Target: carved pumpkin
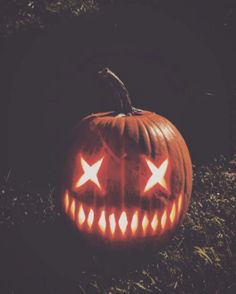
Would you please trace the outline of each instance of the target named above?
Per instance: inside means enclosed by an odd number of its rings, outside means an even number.
[[[176,230],[177,225],[181,222],[188,207],[191,195],[192,181],[192,166],[188,150],[183,138],[173,124],[163,117],[152,112],[137,109],[131,106],[130,97],[124,85],[115,74],[107,68],[98,73],[109,83],[120,102],[120,110],[116,111],[92,114],[84,118],[75,129],[73,145],[69,153],[66,174],[65,189],[63,195],[63,206],[65,212],[80,231],[114,243],[124,243],[140,241],[154,240],[159,243]]]

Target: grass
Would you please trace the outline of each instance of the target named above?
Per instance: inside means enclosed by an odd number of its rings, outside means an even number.
[[[194,183],[191,204],[183,223],[173,238],[163,250],[152,253],[151,258],[139,265],[129,269],[123,269],[122,273],[97,271],[95,267],[78,272],[78,278],[71,281],[72,290],[67,294],[74,293],[186,293],[236,293],[236,261],[235,257],[236,245],[236,195],[235,191],[236,183],[235,159],[229,161],[222,157],[215,160],[207,166],[194,166]],[[33,225],[42,224],[48,226],[59,223],[62,218],[56,197],[56,190],[51,184],[36,192],[31,182],[21,185],[14,184],[14,176],[10,174],[3,179],[0,197],[0,226],[8,229],[29,223]],[[53,283],[48,277],[48,283]],[[64,284],[63,279],[59,283]],[[144,258],[147,253],[143,252]]]

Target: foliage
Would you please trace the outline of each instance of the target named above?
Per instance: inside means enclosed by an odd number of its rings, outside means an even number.
[[[53,1],[45,0],[42,1],[38,0],[5,0],[0,6],[0,34],[7,35],[15,32],[19,32],[24,30],[44,28],[54,24],[58,22],[64,18],[69,18],[80,15],[89,11],[93,11],[98,9],[97,1],[93,0],[51,0]]]

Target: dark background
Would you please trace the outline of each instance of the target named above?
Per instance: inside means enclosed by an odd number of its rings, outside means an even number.
[[[176,125],[186,140],[195,164],[208,162],[221,153],[228,157],[233,151],[232,110],[235,76],[235,24],[233,20],[233,10],[226,4],[212,7],[206,3],[202,6],[167,4],[155,7],[154,2],[149,4],[103,5],[100,12],[70,20],[65,18],[57,22],[57,24],[43,30],[28,30],[5,38],[1,60],[1,96],[5,103],[4,111],[7,116],[7,153],[8,169],[13,167],[20,177],[30,178],[43,180],[48,177],[54,177],[60,168],[59,162],[63,156],[63,144],[72,126],[82,117],[93,112],[111,110],[115,104],[109,88],[99,81],[96,72],[107,65],[122,78],[127,86],[135,106],[156,112],[166,117]]]
[[[93,112],[112,110],[115,104],[109,88],[98,79],[97,71],[106,66],[110,67],[125,83],[130,93],[134,106],[156,112],[164,116],[174,123],[185,138],[195,165],[207,164],[221,155],[231,158],[235,152],[234,145],[234,114],[233,103],[236,93],[235,73],[236,31],[235,12],[233,1],[208,1],[192,3],[188,1],[138,1],[98,1],[99,10],[84,14],[75,17],[63,11],[50,13],[39,9],[39,19],[46,14],[39,22],[13,27],[19,11],[16,7],[15,1],[3,1],[0,5],[1,28],[0,83],[0,92],[3,123],[1,162],[5,163],[2,173],[6,176],[9,170],[21,187],[30,179],[31,185],[28,189],[34,192],[52,180],[58,186],[68,135],[72,127],[84,116]],[[34,218],[28,228],[12,233],[11,229],[1,230],[1,267],[5,272],[1,274],[9,294],[15,287],[19,292],[50,292],[68,293],[68,289],[74,289],[75,282],[67,278],[77,268],[65,257],[72,255],[75,245],[69,246],[60,239],[52,241],[51,230],[57,229],[59,238],[64,224],[58,223],[54,228],[49,226],[35,229]],[[63,246],[69,250],[65,255],[60,251]],[[53,252],[52,256],[46,261],[46,257]],[[58,248],[55,242],[62,242]],[[60,268],[63,264],[70,268]],[[68,276],[62,276],[67,270]],[[41,205],[35,204],[37,210]],[[16,285],[10,286],[13,280]]]

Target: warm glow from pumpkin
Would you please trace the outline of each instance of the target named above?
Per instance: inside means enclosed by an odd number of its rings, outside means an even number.
[[[92,227],[94,219],[94,213],[93,209],[90,209],[88,216],[87,222],[90,229]]]
[[[86,218],[84,210],[82,205],[81,204],[78,212],[78,221],[79,225],[81,225],[85,222],[85,218]]]
[[[149,223],[149,221],[146,214],[145,214],[143,218],[142,223],[143,232],[146,233],[147,228]]]
[[[114,235],[116,227],[116,221],[114,213],[112,213],[109,217],[110,230],[111,230],[112,235]]]
[[[173,203],[172,208],[170,214],[170,219],[171,223],[173,223],[175,219],[176,213],[176,207],[175,203]]]
[[[104,209],[101,213],[100,218],[98,223],[100,230],[101,228],[102,233],[105,233],[106,229],[106,223],[105,212]]]
[[[137,230],[138,226],[138,211],[136,211],[133,215],[131,223],[131,230],[133,234],[135,234]]]
[[[147,192],[157,184],[160,184],[166,191],[167,189],[167,184],[165,178],[164,179],[168,164],[168,159],[164,160],[162,164],[158,167],[152,162],[148,159],[146,159],[146,162],[152,174],[146,184],[145,189],[144,187],[144,192]]]
[[[166,223],[167,218],[167,214],[166,209],[165,209],[161,219],[161,226],[162,230],[164,230]]]
[[[153,217],[153,218],[151,222],[151,226],[154,232],[156,231],[158,224],[158,220],[157,213],[156,212],[154,216]]]
[[[119,226],[122,233],[124,236],[128,223],[126,213],[127,212],[123,211],[120,217],[119,222]]]
[[[82,186],[83,185],[87,182],[89,181],[93,182],[101,191],[101,186],[98,179],[97,175],[102,163],[103,159],[103,157],[91,166],[81,157],[80,160],[82,168],[83,168],[84,174],[81,176],[76,185],[77,188]]]

